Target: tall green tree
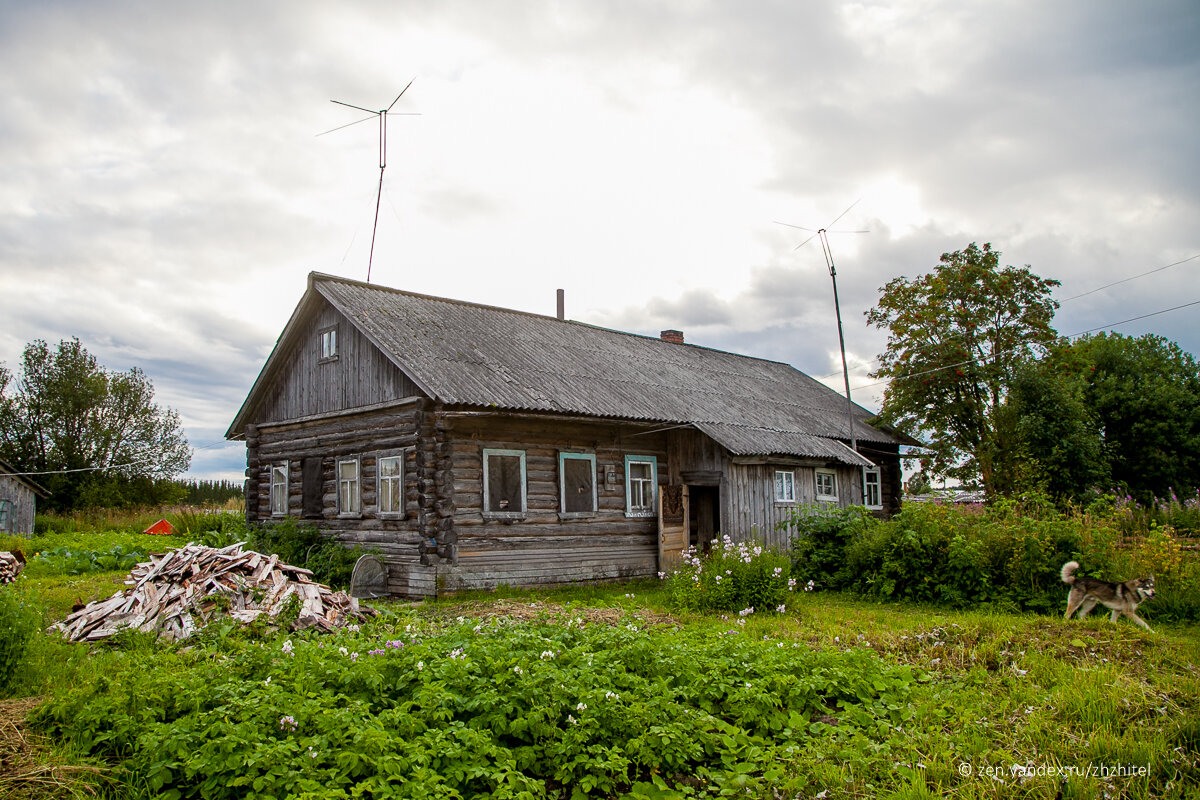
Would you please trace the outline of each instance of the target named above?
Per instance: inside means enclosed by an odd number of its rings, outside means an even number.
[[[40,339],[30,343],[24,349],[19,377],[0,368],[0,456],[24,471],[42,473],[37,479],[51,491],[50,507],[65,510],[105,499],[118,505],[132,500],[130,492],[141,492],[187,469],[191,454],[177,412],[153,403],[154,389],[148,377],[136,367],[126,372],[109,372],[76,339],[72,338],[52,347]]]
[[[1166,339],[1153,335],[1134,337],[1103,333],[1056,345],[1041,362],[1026,366],[1018,377],[1002,412],[1001,434],[1009,444],[1002,459],[1002,479],[1015,488],[1033,485],[1063,499],[1082,499],[1093,491],[1124,490],[1145,503],[1173,492],[1193,494],[1200,486],[1200,367],[1194,357]]]
[[[866,313],[869,324],[889,330],[887,350],[879,356],[880,367],[872,376],[889,380],[880,414],[882,421],[929,443],[931,473],[981,484],[990,492],[994,491],[994,466],[1000,446],[996,426],[997,415],[1019,364],[1039,357],[1058,337],[1051,323],[1058,305],[1049,295],[1060,282],[1036,276],[1029,268],[999,267],[999,251],[972,243],[964,250],[943,254],[935,271],[916,278],[897,277],[881,288],[879,303]]]

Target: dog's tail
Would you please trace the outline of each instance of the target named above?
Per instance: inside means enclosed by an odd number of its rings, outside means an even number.
[[[1079,569],[1080,565],[1077,561],[1070,561],[1063,565],[1061,572],[1061,581],[1067,584],[1072,584],[1076,581],[1075,572]]]

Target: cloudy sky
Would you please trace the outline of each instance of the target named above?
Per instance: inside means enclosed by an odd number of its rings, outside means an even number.
[[[314,270],[365,280],[379,176],[379,128],[374,120],[317,135],[368,116],[330,101],[382,110],[413,80],[388,117],[388,149],[372,283],[553,315],[556,288],[565,288],[568,318],[643,333],[682,328],[689,342],[783,361],[839,387],[840,366],[829,276],[817,241],[794,250],[809,234],[774,223],[821,228],[858,201],[833,229],[870,231],[832,234],[856,401],[877,409],[882,389],[867,376],[887,337],[863,319],[888,279],[931,271],[942,253],[989,241],[1012,264],[1061,281],[1059,332],[1159,333],[1200,355],[1200,304],[1159,313],[1200,299],[1200,6],[1193,1],[1131,3],[1033,0],[870,2],[645,1],[168,3],[0,2],[0,359],[14,369],[26,342],[76,337],[110,369],[144,368],[161,402],[180,411],[195,452],[192,476],[239,478],[245,451],[221,439]]]

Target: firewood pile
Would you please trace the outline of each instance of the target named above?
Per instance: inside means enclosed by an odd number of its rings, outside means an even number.
[[[0,551],[0,584],[12,583],[22,571],[25,564],[25,559],[22,553],[18,552]]]
[[[177,641],[225,615],[248,625],[264,615],[273,620],[293,602],[298,604],[299,616],[291,626],[294,631],[313,627],[328,631],[376,613],[342,591],[334,592],[326,586],[313,581],[309,570],[279,562],[278,556],[242,550],[242,542],[219,549],[193,544],[159,555],[152,555],[149,562],[136,564],[124,584],[132,587],[103,600],[92,602],[50,627],[72,641],[96,641],[130,628],[146,632],[157,632],[160,638]]]

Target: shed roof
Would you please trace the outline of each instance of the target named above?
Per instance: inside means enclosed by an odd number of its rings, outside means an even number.
[[[565,413],[621,419],[695,425],[734,452],[777,453],[829,458],[855,464],[863,459],[830,439],[849,439],[846,398],[787,364],[535,314],[413,293],[312,272],[307,292],[227,435],[238,438],[276,358],[305,308],[321,297],[347,318],[428,396],[448,405],[520,411]],[[902,440],[867,424],[873,414],[855,404],[855,436],[860,440],[894,445]]]
[[[17,471],[17,469],[4,460],[0,459],[0,475],[5,475],[23,484],[28,488],[36,495],[43,498],[49,497],[49,491],[38,483],[25,474]]]

